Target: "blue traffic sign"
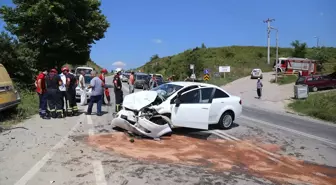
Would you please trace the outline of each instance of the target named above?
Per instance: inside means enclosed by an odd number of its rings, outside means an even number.
[[[209,74],[209,70],[208,69],[204,69],[204,74]]]

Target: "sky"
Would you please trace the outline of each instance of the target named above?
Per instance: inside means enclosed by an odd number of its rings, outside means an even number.
[[[279,30],[279,47],[289,47],[293,40],[307,43],[309,47],[315,46],[317,41],[314,36],[319,37],[320,45],[336,47],[336,0],[330,0],[210,0],[114,0],[102,0],[101,8],[111,25],[107,31],[105,37],[92,46],[91,57],[97,64],[110,70],[122,66],[126,69],[138,67],[148,62],[152,55],[157,54],[161,57],[176,54],[188,49],[199,46],[203,43],[208,47],[216,47],[236,45],[253,46],[267,46],[267,24],[262,22],[268,18],[275,19],[270,25]],[[275,30],[271,34],[271,45],[275,47]],[[0,0],[0,5],[10,4],[12,0]],[[4,24],[0,22],[0,31]]]

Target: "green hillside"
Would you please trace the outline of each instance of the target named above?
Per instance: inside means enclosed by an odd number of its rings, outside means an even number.
[[[227,74],[227,80],[233,80],[250,74],[252,68],[260,68],[264,71],[270,71],[274,63],[276,55],[276,48],[271,48],[271,65],[267,65],[267,47],[247,46],[234,46],[226,47],[206,48],[203,44],[202,47],[197,47],[172,56],[162,57],[161,59],[158,55],[153,55],[150,60],[145,65],[138,68],[140,70],[146,72],[153,72],[162,74],[165,76],[175,75],[180,80],[191,74],[191,70],[189,70],[189,64],[195,64],[195,72],[198,78],[202,77],[204,68],[208,68],[213,72],[218,72],[218,66],[222,66],[227,65],[231,66],[231,70],[230,74]],[[328,62],[325,63],[326,69],[332,69],[336,64],[336,48],[323,48],[323,54],[327,53],[328,57]],[[279,48],[279,57],[287,57],[295,55],[294,48]],[[308,58],[312,58],[316,57],[318,51],[314,48],[305,48],[304,55]]]

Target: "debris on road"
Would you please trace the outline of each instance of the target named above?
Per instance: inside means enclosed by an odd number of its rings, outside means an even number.
[[[331,185],[336,184],[336,168],[332,167],[309,163],[297,159],[289,156],[281,156],[278,161],[274,160],[269,156],[261,151],[254,148],[250,141],[231,141],[216,139],[218,140],[205,140],[179,135],[173,135],[170,137],[162,137],[160,143],[153,140],[143,139],[135,139],[136,143],[130,143],[126,135],[122,133],[117,132],[109,135],[103,135],[87,136],[86,141],[89,145],[97,147],[104,150],[114,152],[128,157],[150,161],[167,163],[184,164],[203,167],[206,171],[208,167],[215,172],[222,171],[246,171],[255,176],[265,178],[277,183],[284,184],[290,183],[295,184],[305,183]],[[273,150],[282,148],[275,145],[273,146],[269,145],[260,145],[259,147]]]

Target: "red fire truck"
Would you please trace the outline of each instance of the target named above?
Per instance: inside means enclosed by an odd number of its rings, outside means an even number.
[[[315,74],[316,72],[317,61],[315,60],[304,58],[279,58],[278,62],[277,63],[274,67],[278,68],[277,69],[277,72],[280,73],[290,74],[297,73],[301,71],[302,76],[306,76],[311,74]]]

